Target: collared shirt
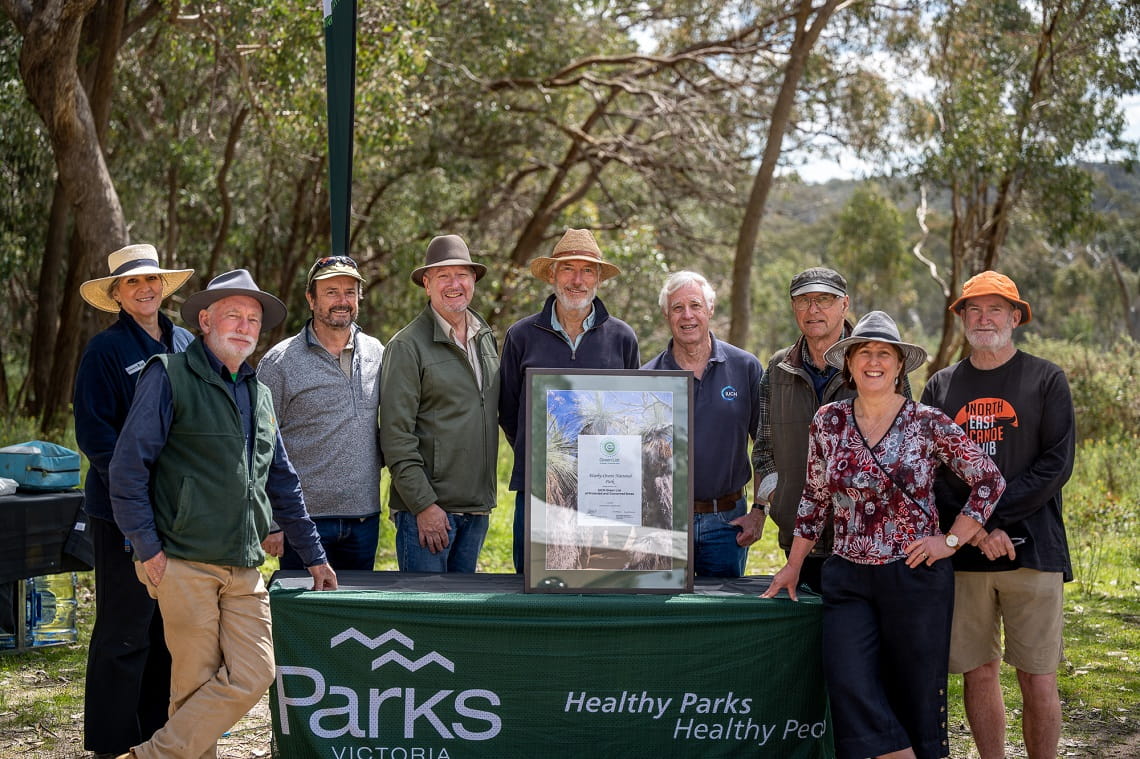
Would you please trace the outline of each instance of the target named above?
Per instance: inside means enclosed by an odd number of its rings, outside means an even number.
[[[477,385],[481,390],[483,386],[483,378],[480,363],[478,344],[476,338],[481,326],[478,320],[469,309],[464,312],[467,327],[466,332],[467,337],[465,343],[461,343],[457,338],[457,333],[450,323],[431,305],[432,312],[438,324],[455,344],[463,350],[474,373]]]
[[[573,350],[577,350],[578,347],[585,334],[594,326],[595,318],[595,309],[592,304],[589,315],[582,322],[582,330],[576,337],[572,339],[565,328],[561,324],[557,316],[557,307],[551,309],[551,326],[557,333],[563,337]]]
[[[349,327],[350,331],[349,340],[336,357],[340,368],[347,378],[352,379],[355,343],[354,339],[359,327],[353,322]],[[306,340],[309,345],[315,345],[325,348],[313,328],[313,322],[311,318],[305,327],[306,335]]]
[[[763,370],[759,361],[751,354],[711,336],[710,357],[701,378],[695,380],[693,407],[692,455],[693,459],[693,495],[696,500],[712,500],[741,489],[752,477],[747,441],[757,430],[759,407],[759,387]],[[641,368],[647,370],[679,370],[670,340],[668,348]]]
[[[826,363],[822,369],[815,365],[806,339],[802,345],[801,351],[802,363],[810,378],[818,400],[822,405],[824,389],[831,378],[841,370]]]
[[[149,489],[151,468],[165,446],[173,423],[174,403],[171,382],[163,364],[157,361],[149,364],[140,376],[133,404],[116,447],[117,481],[113,491],[115,518],[141,560],[148,560],[162,550],[162,541],[156,528]],[[293,545],[303,546],[302,557],[306,565],[323,562],[323,553],[318,540],[314,548],[308,546],[303,526],[295,527],[301,518],[308,522],[299,480],[286,452],[278,429],[276,434],[273,463],[268,472],[266,490],[274,510],[274,519],[280,521]],[[252,416],[248,383],[255,373],[245,362],[235,377],[204,344],[204,351],[213,369],[217,371],[239,408],[245,433],[247,455],[252,457]],[[131,449],[120,456],[119,450]]]

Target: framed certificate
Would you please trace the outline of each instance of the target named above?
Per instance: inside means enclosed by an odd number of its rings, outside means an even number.
[[[528,369],[525,381],[525,588],[527,592],[564,593],[672,593],[692,591],[693,581],[692,491],[689,448],[692,419],[692,373],[683,371],[547,370]]]

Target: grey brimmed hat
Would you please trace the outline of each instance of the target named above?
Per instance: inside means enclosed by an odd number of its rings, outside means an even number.
[[[794,298],[802,294],[817,292],[822,293],[828,293],[838,296],[847,296],[847,284],[845,278],[837,272],[829,268],[823,267],[812,267],[800,272],[792,278],[789,289],[790,297]]]
[[[569,228],[555,246],[551,256],[538,256],[530,262],[530,269],[533,276],[547,283],[553,283],[553,263],[565,260],[576,260],[596,263],[599,267],[599,281],[604,281],[621,273],[619,267],[603,260],[602,252],[590,230]]]
[[[205,289],[190,296],[181,307],[181,317],[187,325],[197,328],[199,324],[199,313],[217,301],[230,296],[245,296],[255,298],[263,307],[261,331],[268,331],[283,322],[287,315],[286,306],[277,298],[259,288],[248,271],[244,269],[238,269],[218,275],[212,279]]]
[[[85,281],[80,287],[81,297],[92,306],[103,311],[115,313],[121,310],[120,304],[111,297],[110,291],[115,280],[127,276],[141,276],[151,274],[161,275],[163,279],[162,301],[185,284],[194,273],[192,269],[165,269],[159,266],[158,255],[154,246],[149,244],[132,244],[110,253],[107,259],[110,275]]]
[[[424,265],[417,268],[411,273],[411,279],[418,286],[423,286],[423,274],[427,269],[447,266],[468,266],[474,269],[476,282],[486,274],[487,267],[483,264],[472,261],[468,247],[461,237],[453,234],[435,237],[429,244],[425,253]]]
[[[921,346],[902,341],[894,320],[883,311],[871,311],[862,317],[854,327],[849,337],[839,340],[826,350],[825,359],[831,366],[843,369],[847,351],[852,346],[873,341],[891,344],[900,347],[904,356],[904,370],[907,374],[925,363],[928,359],[927,351]]]

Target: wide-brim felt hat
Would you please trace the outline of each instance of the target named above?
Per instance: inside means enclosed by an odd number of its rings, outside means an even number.
[[[117,314],[122,307],[110,294],[111,287],[116,280],[125,276],[142,276],[152,274],[162,275],[163,287],[161,298],[163,301],[185,284],[194,273],[193,269],[166,269],[159,266],[158,255],[154,246],[149,244],[132,244],[110,253],[107,259],[110,275],[85,281],[80,287],[80,295],[87,303],[100,310]]]
[[[428,269],[449,266],[469,266],[474,270],[476,282],[487,273],[487,266],[472,260],[468,246],[460,236],[451,234],[435,237],[429,244],[425,252],[424,264],[411,272],[411,279],[417,285],[423,287],[423,275]]]
[[[246,269],[238,269],[218,275],[212,279],[205,289],[189,296],[181,308],[181,315],[184,322],[195,329],[199,326],[199,313],[217,301],[230,296],[245,296],[255,298],[263,307],[261,331],[271,330],[285,320],[288,312],[284,303],[274,296],[260,289],[256,284],[251,274]]]
[[[555,247],[551,255],[537,257],[530,262],[530,269],[533,276],[547,283],[553,283],[553,263],[566,260],[577,260],[595,263],[599,265],[599,282],[621,274],[619,267],[603,260],[602,252],[590,230],[568,228]]]
[[[1031,321],[1032,317],[1030,304],[1021,298],[1016,284],[1007,276],[992,270],[986,270],[972,277],[964,283],[961,296],[948,309],[959,314],[968,299],[988,295],[996,295],[1005,299],[1020,309],[1023,314],[1019,324],[1025,324]]]
[[[847,352],[850,347],[869,342],[882,342],[897,346],[904,354],[904,370],[907,374],[923,365],[928,359],[928,353],[922,346],[902,341],[894,320],[883,311],[871,311],[859,320],[849,336],[834,343],[825,353],[825,359],[831,366],[843,369]]]

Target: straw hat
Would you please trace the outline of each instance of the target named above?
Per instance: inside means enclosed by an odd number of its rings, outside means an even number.
[[[997,295],[1005,299],[1022,311],[1021,325],[1031,322],[1032,315],[1029,303],[1021,299],[1016,284],[1007,276],[991,270],[986,270],[972,277],[964,283],[962,294],[948,309],[960,314],[968,299],[988,295]]]
[[[548,283],[553,283],[553,263],[565,260],[577,260],[597,263],[600,267],[599,281],[603,281],[621,273],[617,266],[603,260],[601,251],[590,230],[568,228],[553,250],[551,256],[541,256],[531,260],[530,269],[533,276]]]
[[[412,281],[419,286],[423,287],[423,274],[427,269],[447,266],[468,266],[474,269],[476,282],[486,274],[487,267],[483,264],[472,261],[468,247],[460,236],[452,234],[435,237],[429,244],[425,252],[425,260],[423,265],[415,269],[411,274]]]
[[[274,296],[260,289],[254,281],[251,274],[246,269],[238,269],[218,275],[211,280],[205,289],[190,296],[181,307],[181,317],[186,324],[196,328],[199,326],[199,313],[217,301],[227,297],[239,295],[255,298],[263,308],[261,331],[270,331],[287,317],[287,307]]]
[[[859,320],[848,337],[840,340],[826,350],[825,359],[830,365],[840,369],[844,367],[847,350],[852,346],[874,341],[894,345],[902,350],[904,357],[904,370],[907,374],[919,367],[929,359],[925,349],[919,345],[903,342],[895,323],[889,315],[881,311],[871,311]]]
[[[162,275],[163,287],[161,299],[164,300],[181,287],[195,272],[191,269],[172,270],[160,268],[156,248],[149,244],[135,244],[124,247],[109,254],[107,260],[110,275],[85,281],[80,287],[81,297],[92,306],[103,311],[116,313],[121,310],[120,304],[112,298],[110,292],[115,281],[124,276],[140,276],[152,274]]]

